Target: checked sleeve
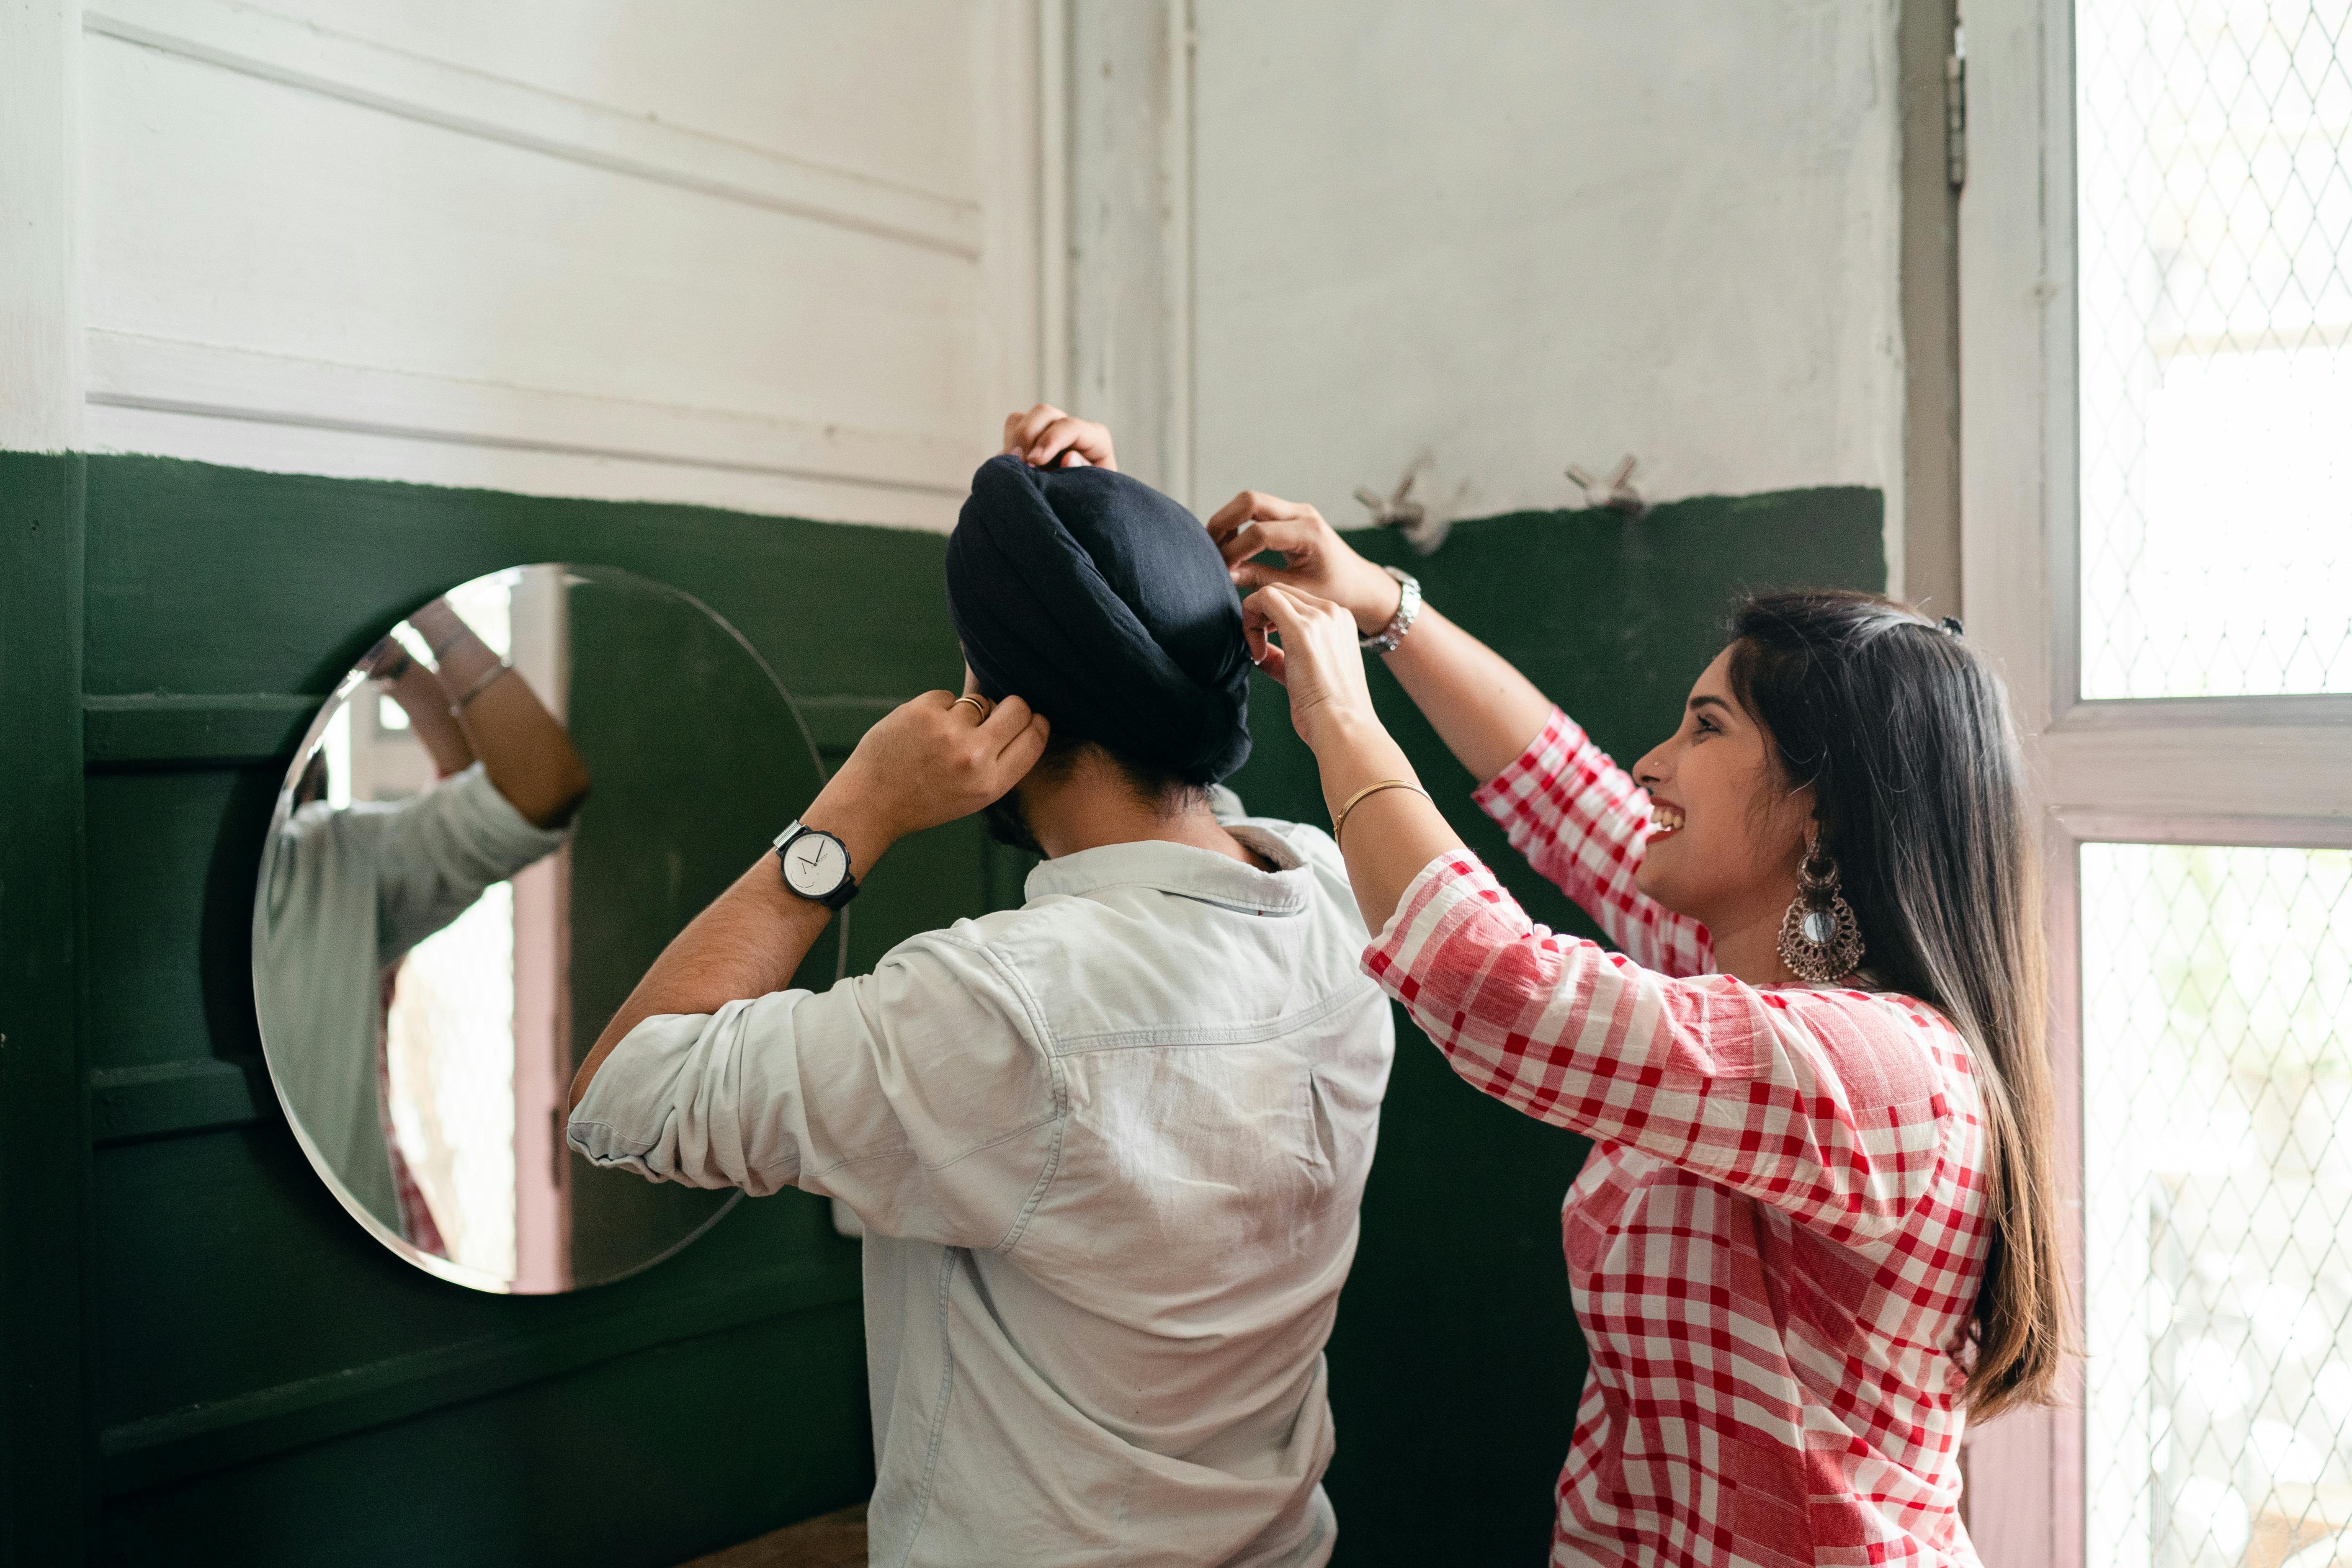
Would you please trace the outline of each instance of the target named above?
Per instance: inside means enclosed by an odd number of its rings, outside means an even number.
[[[1643,858],[1652,803],[1643,790],[1563,712],[1556,708],[1544,730],[1521,755],[1473,794],[1473,801],[1504,828],[1509,844],[1597,921],[1614,942],[1643,967],[1676,976],[1705,974],[1715,969],[1710,938],[1705,925],[1665,909],[1639,891],[1633,879]]]
[[[1627,1144],[1783,1211],[1846,1246],[1862,1246],[1895,1231],[1927,1194],[1948,1156],[1973,1157],[1971,1107],[1956,1103],[1921,1008],[1905,997],[1748,984],[1727,975],[1676,978],[1534,924],[1475,856],[1463,849],[1437,857],[1417,875],[1385,929],[1365,952],[1365,971],[1402,1004],[1469,1084],[1529,1115],[1597,1139]]]

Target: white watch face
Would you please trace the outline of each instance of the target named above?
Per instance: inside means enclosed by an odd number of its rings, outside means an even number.
[[[845,852],[838,841],[820,832],[808,831],[793,839],[782,852],[784,877],[794,892],[814,900],[835,892],[847,878],[848,868]]]

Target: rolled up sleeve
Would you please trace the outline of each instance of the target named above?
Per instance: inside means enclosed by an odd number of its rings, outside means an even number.
[[[631,1170],[651,1179],[767,1194],[787,1185],[843,1200],[871,1229],[889,1235],[985,1249],[1011,1246],[1050,1175],[1062,1102],[1035,1011],[1020,984],[983,946],[947,931],[919,937],[891,952],[871,974],[845,981],[825,992],[789,991],[728,1004],[710,1015],[652,1016],[632,1029],[600,1068],[569,1122],[570,1144],[593,1163]]]

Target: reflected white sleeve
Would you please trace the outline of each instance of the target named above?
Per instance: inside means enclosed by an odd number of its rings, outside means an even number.
[[[383,962],[389,963],[462,914],[490,885],[508,879],[562,846],[569,829],[533,826],[504,798],[478,763],[419,797],[393,807],[357,807],[344,819],[355,827],[360,812],[379,812],[376,868]]]

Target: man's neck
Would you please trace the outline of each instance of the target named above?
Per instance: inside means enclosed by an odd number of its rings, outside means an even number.
[[[1033,776],[1018,785],[1023,812],[1030,830],[1050,859],[1108,845],[1144,841],[1170,842],[1209,850],[1259,869],[1271,869],[1269,861],[1251,850],[1217,822],[1206,803],[1196,799],[1188,808],[1169,814],[1139,798],[1111,763],[1083,756],[1064,774],[1050,781]]]

